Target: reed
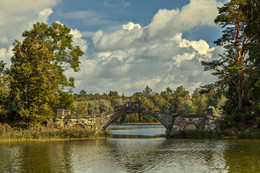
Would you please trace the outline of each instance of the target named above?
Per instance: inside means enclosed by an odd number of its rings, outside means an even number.
[[[8,124],[0,124],[0,139],[63,139],[82,138],[86,138],[105,137],[110,136],[110,132],[101,133],[97,133],[96,131],[83,128],[64,128],[60,129],[52,128],[47,128],[43,126],[39,126],[33,127],[23,128],[15,126],[13,127]]]

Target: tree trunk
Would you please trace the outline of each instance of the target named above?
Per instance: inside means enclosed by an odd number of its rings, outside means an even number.
[[[242,110],[243,110],[243,104],[244,100],[243,96],[244,96],[243,92],[245,91],[241,90],[243,91],[239,90],[239,109]]]

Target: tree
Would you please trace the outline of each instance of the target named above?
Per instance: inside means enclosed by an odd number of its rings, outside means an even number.
[[[59,98],[58,94],[60,91],[58,85],[60,82],[59,71],[56,65],[49,63],[53,58],[53,54],[48,43],[42,40],[39,40],[35,37],[31,39],[25,39],[22,44],[16,40],[15,45],[14,50],[14,55],[11,60],[12,60],[12,64],[11,68],[9,72],[10,82],[10,98],[12,103],[10,108],[13,116],[18,116],[27,121],[33,122],[38,121],[44,121],[45,117],[53,115],[52,105],[59,103]]]
[[[208,99],[205,95],[206,94],[202,94],[197,90],[196,89],[192,95],[192,101],[194,108],[195,106],[196,114],[199,115],[203,115],[204,111],[207,107]]]
[[[28,39],[31,39],[36,36],[38,40],[43,40],[49,44],[51,45],[50,50],[51,50],[53,54],[53,58],[51,62],[51,63],[56,64],[59,70],[59,75],[62,80],[60,84],[61,88],[68,87],[74,87],[74,82],[73,78],[67,79],[67,78],[64,74],[64,70],[72,69],[76,72],[80,70],[79,65],[80,64],[79,57],[83,55],[84,54],[80,48],[79,46],[73,46],[72,35],[70,34],[71,30],[71,29],[62,24],[55,22],[50,26],[46,24],[37,22],[39,23],[37,23],[33,25],[33,29],[29,31],[26,30],[22,35],[24,37]]]
[[[77,115],[87,115],[88,111],[87,113],[87,105],[82,101],[80,102],[78,102],[77,105],[76,111]]]
[[[54,115],[55,110],[60,103],[64,106],[64,99],[71,97],[65,97],[66,95],[64,89],[74,86],[74,78],[67,79],[63,72],[70,67],[75,71],[79,71],[79,58],[83,53],[78,46],[72,46],[72,36],[69,28],[62,24],[54,23],[50,26],[42,23],[37,23],[33,25],[33,29],[29,31],[25,31],[22,35],[25,38],[22,43],[18,41],[14,41],[14,55],[11,59],[12,63],[10,70],[8,70],[10,91],[10,99],[12,102],[10,105],[10,116],[21,118],[24,120],[31,122],[42,122],[49,116]]]
[[[6,73],[4,69],[5,67],[5,63],[2,62],[4,61],[0,61],[0,120],[1,118],[3,119],[5,118],[7,109],[6,108],[7,98],[9,93],[9,89],[6,84],[6,82],[7,78]]]
[[[74,101],[71,89],[70,91],[66,92],[68,91],[61,91],[59,94],[59,99],[60,103],[58,105],[57,103],[56,109],[67,109],[73,111],[74,109]]]
[[[245,31],[246,24],[248,20],[242,10],[246,3],[246,0],[231,0],[230,2],[225,4],[223,7],[219,8],[219,14],[215,20],[215,23],[220,25],[223,29],[224,28],[222,37],[215,42],[219,46],[223,46],[226,50],[224,54],[220,56],[220,60],[215,60],[211,62],[207,62],[203,61],[201,62],[207,72],[208,70],[213,71],[212,74],[218,76],[219,80],[214,84],[209,85],[204,87],[209,88],[216,86],[221,87],[227,91],[226,95],[228,99],[232,99],[232,103],[236,97],[236,103],[232,109],[237,109],[243,110],[244,106],[244,102],[245,90],[244,86],[245,78],[246,59],[248,51],[248,46],[250,39],[247,35]],[[235,96],[232,92],[237,91]],[[231,92],[231,96],[227,95]]]
[[[143,92],[143,93],[147,94],[151,94],[152,93],[152,89],[148,86],[146,86]]]
[[[87,94],[85,90],[81,90],[79,94],[80,97],[84,98],[88,95]]]
[[[108,96],[113,97],[118,97],[119,95],[117,91],[109,91]]]
[[[260,114],[260,96],[259,98],[260,92],[260,40],[260,17],[259,19],[260,13],[260,1],[256,0],[249,0],[247,1],[247,5],[243,10],[243,11],[246,15],[249,21],[248,20],[247,26],[245,30],[247,34],[251,39],[251,41],[249,47],[249,57],[248,59],[249,65],[247,69],[248,77],[246,81],[248,84],[246,88],[248,95],[247,95],[251,106],[250,108],[253,114],[258,115]]]
[[[183,111],[184,108],[182,106],[186,105],[185,106],[189,105],[190,101],[189,91],[186,91],[183,86],[178,86],[180,87],[177,87],[175,91],[172,93],[171,108],[172,112],[175,113],[180,114],[184,114],[188,111]],[[188,104],[185,104],[186,103]]]

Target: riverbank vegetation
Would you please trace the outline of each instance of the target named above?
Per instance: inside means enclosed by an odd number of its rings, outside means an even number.
[[[173,134],[170,136],[171,138],[180,139],[260,139],[260,129],[256,130],[251,131],[253,132],[244,132],[244,131],[240,133],[234,133],[234,131],[196,131],[182,131],[179,133]]]
[[[55,128],[47,128],[43,126],[35,126],[27,127],[27,125],[23,124],[17,124],[12,126],[9,124],[0,124],[0,141],[3,140],[41,140],[62,139],[66,139],[87,138],[96,138],[109,137],[111,133],[107,132],[103,133],[98,133],[93,130],[91,130],[83,128],[63,128],[59,129]]]
[[[36,136],[40,138],[39,134],[52,137],[69,137],[72,132],[79,136],[85,133],[82,129],[77,132],[66,129],[50,132],[46,129],[42,130],[34,129],[35,125],[44,123],[50,117],[56,115],[58,109],[70,109],[74,114],[81,115],[99,115],[103,113],[114,111],[129,101],[136,101],[141,102],[144,107],[175,115],[202,115],[204,110],[211,107],[215,116],[219,116],[223,119],[222,128],[227,131],[241,129],[246,131],[252,127],[259,129],[260,102],[260,5],[259,0],[232,0],[219,9],[219,14],[214,22],[223,28],[223,36],[216,41],[217,45],[223,47],[224,53],[218,59],[208,62],[201,62],[206,71],[211,71],[218,79],[215,83],[204,86],[195,90],[192,94],[181,85],[175,89],[167,88],[159,93],[153,92],[149,86],[146,86],[142,92],[137,92],[128,97],[121,95],[116,91],[100,94],[87,94],[86,90],[81,90],[79,94],[73,94],[74,78],[67,78],[64,72],[69,69],[76,72],[79,71],[79,58],[83,53],[78,46],[74,46],[72,39],[71,30],[64,25],[58,23],[54,23],[50,26],[43,23],[37,23],[33,25],[33,29],[26,31],[21,36],[25,39],[21,41],[14,41],[13,57],[11,57],[11,64],[10,68],[5,67],[5,63],[1,60],[0,65],[0,120],[2,123],[7,122],[24,122],[30,124],[29,129],[17,130],[16,126],[13,130],[8,125],[4,125],[6,130],[7,136],[20,138],[23,135],[29,138]],[[157,122],[153,117],[140,113],[124,115],[114,123],[123,123],[146,122],[146,123]]]

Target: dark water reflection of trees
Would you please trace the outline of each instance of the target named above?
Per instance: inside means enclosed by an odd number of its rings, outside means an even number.
[[[246,141],[238,140],[233,141],[227,140],[223,141],[195,140],[178,140],[159,138],[149,138],[145,139],[118,139],[96,140],[69,141],[61,142],[34,142],[0,143],[0,172],[173,172],[171,171],[180,172],[260,172],[260,141],[256,141],[250,140]]]

